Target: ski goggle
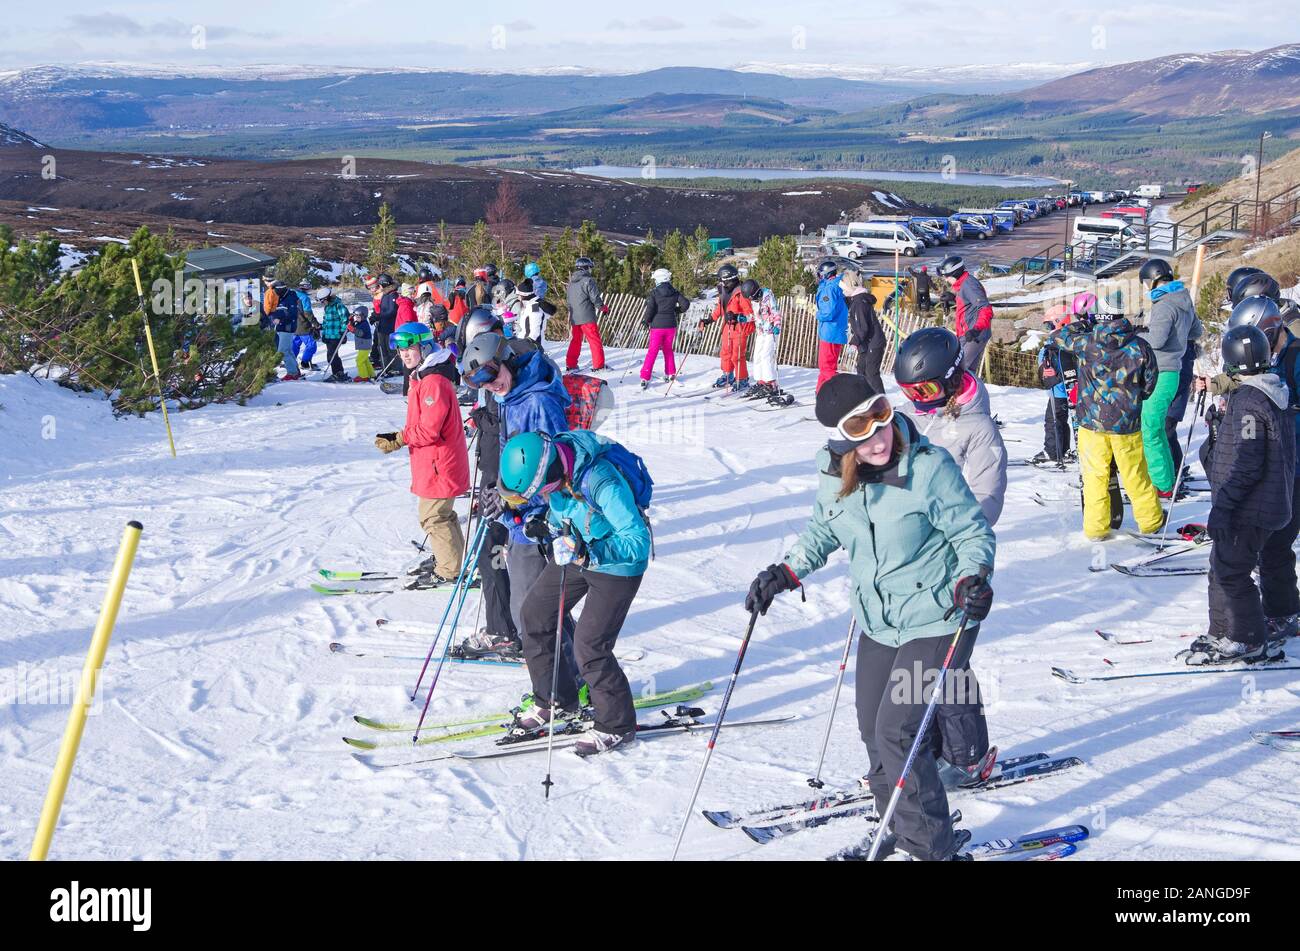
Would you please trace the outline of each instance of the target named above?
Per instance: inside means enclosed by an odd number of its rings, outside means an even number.
[[[525,506],[532,497],[541,494],[549,494],[559,489],[561,485],[561,480],[555,480],[540,487],[529,496],[525,496],[507,489],[498,487],[498,493],[503,502],[511,508],[519,508]]]
[[[389,335],[390,348],[398,350],[412,347],[425,342],[432,342],[432,335],[427,333],[395,332]]]
[[[848,440],[857,442],[866,440],[875,434],[878,430],[892,421],[894,414],[893,408],[884,394],[877,394],[853,409],[840,420],[836,427],[841,437]]]
[[[915,383],[900,384],[900,388],[906,397],[913,402],[931,402],[940,398],[944,393],[943,381],[938,380],[928,380]]]
[[[499,363],[493,361],[481,365],[467,377],[468,383],[476,387],[480,387],[495,380],[499,374],[501,367]]]

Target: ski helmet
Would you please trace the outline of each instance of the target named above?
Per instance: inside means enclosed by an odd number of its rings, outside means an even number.
[[[484,271],[489,281],[496,281],[498,277],[498,270],[495,264],[489,263],[484,266]]]
[[[504,336],[496,331],[488,331],[477,335],[465,350],[461,361],[460,370],[467,383],[479,386],[494,379],[509,354],[509,348]]]
[[[1283,323],[1280,306],[1276,302],[1269,298],[1258,295],[1246,298],[1234,307],[1225,329],[1231,329],[1241,326],[1255,326],[1262,330],[1269,339],[1270,346],[1274,344]]]
[[[964,273],[966,269],[962,257],[955,255],[948,255],[939,263],[938,268],[939,273],[945,277],[955,278]]]
[[[433,273],[427,266],[421,268],[419,272],[419,281],[426,281],[433,280]]]
[[[1251,275],[1265,273],[1261,269],[1250,266],[1243,266],[1235,269],[1228,274],[1225,281],[1225,285],[1228,298],[1230,301],[1238,283]]]
[[[740,284],[740,291],[745,297],[755,301],[761,293],[761,288],[757,281],[751,279],[747,279]]]
[[[1233,292],[1231,299],[1234,307],[1246,299],[1253,296],[1263,296],[1279,302],[1281,297],[1279,283],[1270,275],[1262,272],[1257,274],[1249,275],[1238,282]]]
[[[1050,324],[1056,328],[1069,324],[1073,316],[1073,312],[1070,306],[1063,303],[1060,303],[1046,309],[1043,318],[1044,323]]]
[[[536,495],[546,486],[561,481],[565,475],[564,467],[551,436],[538,432],[523,432],[509,439],[500,452],[498,485],[504,499],[511,504],[522,504]]]
[[[300,281],[298,285],[299,289],[307,290],[311,289],[310,281],[304,278]]]
[[[836,263],[828,259],[823,261],[818,265],[817,272],[817,276],[819,280],[826,280],[838,274],[838,267]]]
[[[1243,375],[1256,375],[1267,371],[1271,362],[1271,350],[1265,333],[1256,326],[1244,325],[1230,329],[1224,333],[1221,348],[1225,372]]]
[[[326,285],[318,290],[315,296],[318,303],[323,303],[329,300],[333,297],[334,292],[332,288]]]
[[[466,278],[462,276],[458,276],[455,280],[454,285],[455,288],[462,289],[466,287],[467,283]]]
[[[669,269],[661,267],[653,271],[651,275],[652,282],[656,285],[670,283],[672,279],[672,274]]]
[[[1071,313],[1078,316],[1085,316],[1092,317],[1097,313],[1098,307],[1098,300],[1096,294],[1089,292],[1081,292],[1074,297],[1070,307]]]
[[[580,256],[576,260],[574,265],[576,270],[590,272],[594,267],[594,263],[590,257],[584,256]]]
[[[955,393],[964,375],[960,371],[962,351],[961,343],[952,331],[941,327],[927,327],[914,332],[903,341],[895,361],[895,378],[907,397],[919,406],[926,408],[943,403]]]
[[[358,305],[352,308],[352,315],[355,323],[368,320],[370,312],[370,309],[362,305]]]
[[[415,286],[409,283],[404,283],[400,285],[399,293],[402,297],[413,298],[415,295]]]
[[[717,279],[719,283],[729,287],[734,285],[739,279],[739,273],[734,264],[724,264],[719,267],[717,274]]]
[[[392,349],[399,350],[419,345],[422,352],[426,353],[432,350],[434,343],[433,333],[427,325],[421,322],[406,322],[395,329],[389,338],[389,344]]]
[[[1154,286],[1163,281],[1169,281],[1174,279],[1174,272],[1168,261],[1162,258],[1149,258],[1141,266],[1139,272],[1139,279],[1142,284],[1147,284]]]
[[[380,275],[378,279],[378,286],[385,288],[391,288],[396,286],[394,279],[389,275],[385,273]]]
[[[363,279],[363,284],[369,289],[373,291],[378,284],[378,278],[373,275],[368,274]]]
[[[457,333],[457,348],[461,354],[467,353],[469,345],[483,332],[500,332],[503,325],[499,318],[495,316],[488,307],[476,307],[460,323]]]
[[[532,278],[538,276],[540,273],[540,269],[538,264],[534,262],[530,262],[525,265],[523,272],[525,278]]]

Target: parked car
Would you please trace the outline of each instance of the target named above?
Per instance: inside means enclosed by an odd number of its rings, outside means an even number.
[[[940,216],[912,216],[909,220],[909,224],[916,224],[936,230],[942,243],[946,244],[960,239],[960,227],[949,218]]]
[[[1147,184],[1139,186],[1136,192],[1137,197],[1148,199],[1157,199],[1162,197],[1163,187],[1158,184]]]
[[[926,248],[926,243],[903,224],[894,220],[884,222],[855,222],[850,224],[848,241],[853,242],[856,255],[845,254],[855,259],[865,253],[876,251],[892,254],[896,251],[907,256],[913,256]]]
[[[962,226],[963,238],[974,238],[978,240],[983,240],[996,233],[996,225],[991,215],[987,215],[968,212],[960,212],[953,216]]]
[[[1112,218],[1080,216],[1073,222],[1073,243],[1077,245],[1109,245],[1125,250],[1136,249],[1145,244],[1143,240],[1125,220]]]

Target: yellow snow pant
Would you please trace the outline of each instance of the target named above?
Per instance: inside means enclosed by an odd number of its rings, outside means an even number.
[[[1109,534],[1111,518],[1108,486],[1111,460],[1115,462],[1123,487],[1127,491],[1139,531],[1146,533],[1159,531],[1163,524],[1163,510],[1158,496],[1148,474],[1143,450],[1142,433],[1121,434],[1107,433],[1080,428],[1078,432],[1078,445],[1084,506],[1083,523],[1085,535],[1091,539],[1103,539]]]

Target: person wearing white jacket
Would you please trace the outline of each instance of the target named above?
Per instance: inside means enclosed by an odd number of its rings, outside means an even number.
[[[537,296],[531,279],[526,278],[518,286],[513,335],[533,340],[541,346],[543,342],[546,322],[548,318],[556,313],[557,308],[549,302]]]

